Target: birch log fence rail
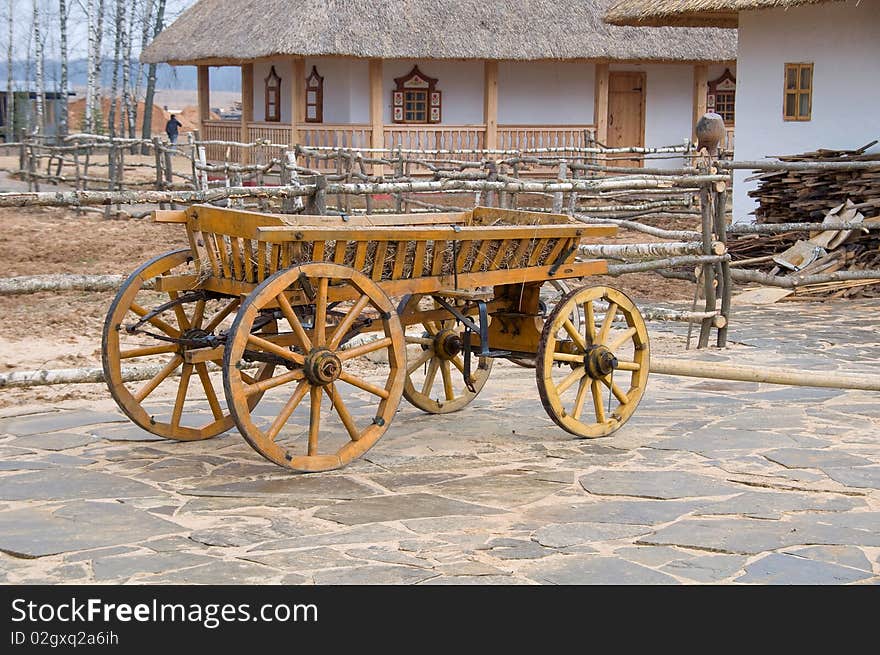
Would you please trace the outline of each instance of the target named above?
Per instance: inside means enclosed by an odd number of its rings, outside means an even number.
[[[815,276],[768,275],[732,267],[726,244],[730,234],[815,230],[816,224],[727,225],[726,209],[731,170],[742,169],[773,171],[808,168],[811,162],[733,162],[711,159],[705,151],[696,152],[691,143],[660,148],[583,148],[476,151],[440,151],[351,149],[294,147],[267,142],[200,141],[197,137],[174,148],[157,140],[117,139],[80,134],[71,136],[60,146],[39,141],[6,145],[20,151],[18,175],[27,181],[32,192],[0,194],[0,207],[50,206],[102,210],[123,205],[173,207],[206,204],[273,211],[351,217],[366,215],[375,226],[388,214],[411,214],[411,222],[426,212],[464,211],[476,204],[563,214],[588,225],[614,226],[669,240],[665,243],[581,246],[578,256],[608,259],[607,275],[647,271],[695,281],[704,300],[703,310],[680,311],[661,308],[643,308],[645,320],[669,320],[700,324],[698,347],[707,347],[711,329],[717,329],[717,345],[726,345],[732,287],[735,282],[790,287],[842,279],[880,279],[880,271],[845,271]],[[122,276],[54,276],[0,279],[0,295],[47,291],[116,289]],[[54,375],[49,371],[0,374],[0,387],[95,381],[95,373],[85,368]],[[648,215],[686,215],[692,213],[700,216],[700,231],[664,229],[633,220]],[[639,160],[644,165],[633,169],[607,165],[622,154]],[[842,224],[829,229],[880,230],[876,223]],[[839,170],[876,168],[877,162],[845,162]],[[206,148],[225,149],[226,160],[208,162]],[[233,150],[248,151],[247,164],[227,160]],[[645,165],[668,157],[678,160],[674,168]],[[55,192],[40,191],[40,182],[59,187]],[[447,199],[462,196],[462,207],[451,206]],[[107,176],[94,174],[96,169],[107,170]],[[555,178],[546,178],[547,172],[556,170]]]

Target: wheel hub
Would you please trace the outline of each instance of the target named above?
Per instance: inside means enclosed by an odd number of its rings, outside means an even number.
[[[460,335],[450,329],[442,329],[434,338],[434,350],[436,355],[442,359],[446,360],[450,360],[457,356],[462,351],[463,343]]]
[[[305,357],[304,368],[305,375],[309,382],[317,386],[325,386],[337,380],[342,371],[342,365],[341,361],[336,354],[325,348],[314,350]]]
[[[618,367],[618,361],[614,354],[605,346],[597,345],[599,346],[590,346],[584,356],[584,363],[588,373],[591,378],[596,379],[604,378],[611,373]]]

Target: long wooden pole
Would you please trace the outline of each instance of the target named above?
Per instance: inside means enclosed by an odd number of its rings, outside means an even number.
[[[663,359],[651,359],[651,374],[656,374],[774,384],[813,387],[880,391],[880,376],[872,375],[843,374],[825,371],[820,372],[796,369],[774,368],[722,364],[717,362],[707,362],[687,360]]]

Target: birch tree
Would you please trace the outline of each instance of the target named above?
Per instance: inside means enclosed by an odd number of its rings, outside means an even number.
[[[114,21],[114,53],[112,63],[113,64],[108,121],[109,134],[112,137],[116,135],[116,115],[119,69],[121,64],[122,36],[124,29],[123,25],[125,16],[124,5],[124,0],[116,0],[115,4]]]
[[[59,0],[59,6],[60,56],[61,60],[60,65],[60,89],[62,96],[60,107],[60,113],[57,120],[57,132],[60,137],[65,137],[68,133],[68,108],[67,95],[69,79],[69,64],[67,35],[67,29],[70,7],[66,0]]]
[[[35,118],[34,133],[39,134],[45,134],[45,107],[44,50],[44,35],[41,34],[41,21],[39,0],[33,0],[32,4],[33,8],[33,21],[32,25],[35,47],[35,55],[36,113]]]
[[[156,64],[151,63],[148,67],[147,83],[144,104],[144,109],[142,133],[142,138],[146,140],[151,139],[151,132],[152,112],[156,81]],[[155,39],[163,28],[164,16],[166,0],[157,0],[157,8],[152,37]]]
[[[84,9],[86,13],[88,34],[86,109],[85,113],[86,131],[93,134],[97,129],[97,115],[100,105],[100,95],[104,12],[105,0],[88,0]]]
[[[15,139],[14,127],[15,107],[15,100],[13,86],[14,32],[14,0],[8,0],[8,18],[7,71],[6,108],[7,117],[6,120],[6,142],[11,144]]]
[[[131,78],[132,35],[137,6],[137,2],[130,0],[130,11],[127,18],[123,20],[122,48],[123,52],[122,87],[122,114],[120,122],[120,134],[124,137],[133,130],[137,105],[137,98],[132,99]]]

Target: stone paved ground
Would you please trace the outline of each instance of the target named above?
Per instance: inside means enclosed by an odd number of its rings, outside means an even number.
[[[446,584],[683,583],[879,583],[880,575],[880,411],[877,394],[654,376],[636,416],[611,439],[577,440],[556,428],[543,413],[530,371],[502,363],[480,397],[461,414],[428,417],[404,403],[388,433],[366,456],[343,471],[309,476],[294,476],[261,459],[234,431],[201,444],[160,441],[126,423],[109,402],[87,408],[64,406],[0,419],[0,579],[4,583],[98,582],[339,584],[344,583]],[[790,305],[739,311],[732,331],[733,349],[699,354],[705,359],[829,370],[876,373],[880,351],[875,322],[880,302]],[[652,330],[681,333],[682,326],[652,326]]]

